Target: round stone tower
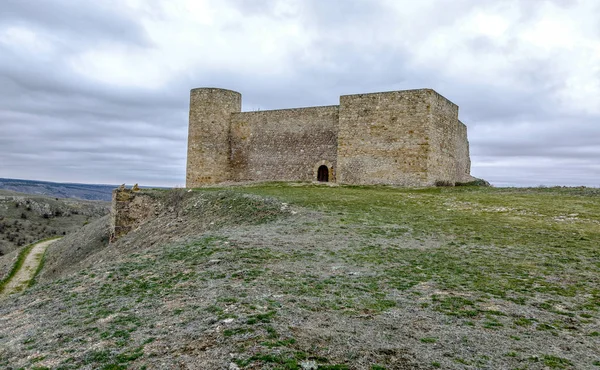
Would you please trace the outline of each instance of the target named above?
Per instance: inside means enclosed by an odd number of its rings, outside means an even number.
[[[241,94],[230,90],[214,88],[199,88],[191,90],[190,99],[188,144],[186,188],[192,188],[207,184],[212,184],[226,181],[230,179],[230,145],[229,141],[230,117],[232,113],[241,112]]]

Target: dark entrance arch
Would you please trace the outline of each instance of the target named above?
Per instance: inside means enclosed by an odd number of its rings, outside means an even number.
[[[317,177],[318,181],[321,182],[328,182],[329,180],[329,170],[327,166],[326,165],[322,165],[318,168]]]

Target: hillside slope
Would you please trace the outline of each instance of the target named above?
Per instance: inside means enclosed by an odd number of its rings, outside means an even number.
[[[110,204],[106,202],[77,200],[73,199],[62,199],[18,193],[4,190],[0,190],[0,256],[8,254],[18,248],[41,239],[59,235],[65,235],[79,229],[84,225],[97,218],[109,213]]]
[[[261,186],[195,191],[178,198],[166,192],[163,212],[112,244],[103,243],[101,222],[70,236],[67,244],[54,243],[47,252],[57,261],[68,260],[68,264],[46,265],[42,282],[28,291],[0,302],[0,366],[11,368],[38,366],[52,368],[128,368],[279,369],[552,368],[595,368],[600,362],[600,197],[595,189],[399,189],[376,187],[330,187],[271,184]],[[85,252],[72,253],[77,246]]]

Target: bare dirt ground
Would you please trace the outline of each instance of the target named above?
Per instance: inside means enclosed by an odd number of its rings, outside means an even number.
[[[6,296],[18,292],[23,291],[27,286],[35,274],[47,248],[57,240],[55,239],[41,242],[34,245],[26,257],[22,266],[8,282],[2,294]]]

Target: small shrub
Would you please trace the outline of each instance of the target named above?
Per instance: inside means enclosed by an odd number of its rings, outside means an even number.
[[[476,178],[475,180],[467,182],[456,182],[455,186],[476,186],[487,187],[491,187],[491,185],[488,181],[481,179]]]
[[[445,180],[439,180],[435,182],[435,186],[438,187],[452,187],[455,185],[454,182],[449,181]]]

